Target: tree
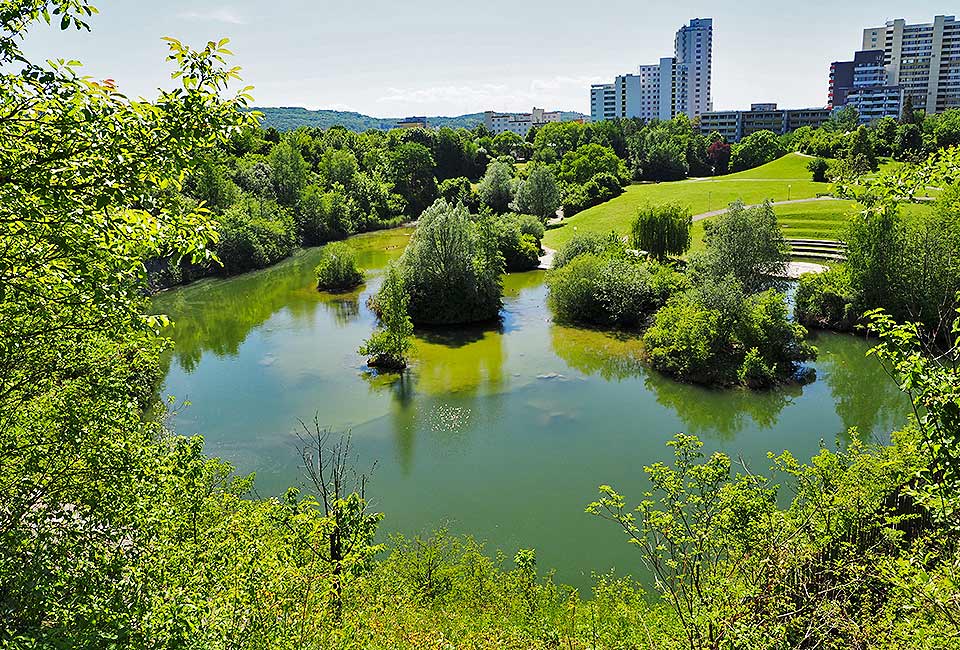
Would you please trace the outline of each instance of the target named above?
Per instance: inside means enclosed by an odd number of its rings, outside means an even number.
[[[736,172],[754,168],[773,161],[785,154],[778,136],[771,131],[763,130],[752,134],[744,138],[733,150],[731,161],[731,169]]]
[[[822,183],[827,182],[827,174],[829,170],[829,162],[825,159],[821,157],[818,157],[808,163],[807,168],[812,174],[812,181]]]
[[[216,241],[216,225],[208,210],[182,200],[183,183],[236,131],[252,123],[246,94],[233,95],[228,87],[238,72],[221,65],[228,55],[225,41],[210,42],[197,51],[169,38],[169,52],[178,82],[153,100],[128,100],[111,82],[82,77],[75,63],[34,64],[20,46],[30,25],[54,18],[62,28],[89,29],[86,20],[96,11],[84,0],[9,2],[0,11],[0,101],[5,116],[0,122],[0,363],[0,634],[12,644],[36,647],[94,647],[176,643],[168,631],[142,632],[166,586],[154,581],[159,534],[176,527],[160,516],[174,507],[185,468],[186,440],[160,442],[163,426],[144,417],[160,374],[158,358],[164,342],[153,333],[166,321],[145,315],[146,260],[156,258],[212,262],[211,242]],[[193,473],[196,483],[206,481],[211,494],[223,495],[210,464]]]
[[[560,163],[558,178],[565,183],[583,184],[598,173],[607,173],[621,179],[625,182],[628,177],[627,171],[623,161],[610,148],[597,144],[589,144],[580,147],[564,155]]]
[[[874,171],[878,168],[877,160],[873,148],[872,140],[866,126],[861,126],[851,133],[849,146],[847,154],[847,160],[854,174],[858,176]]]
[[[917,111],[915,110],[913,102],[913,95],[907,94],[904,99],[900,119],[900,125],[916,125],[918,121]]]
[[[501,214],[507,212],[513,199],[514,188],[513,167],[510,163],[500,160],[494,160],[489,164],[485,174],[479,185],[477,192],[482,202],[497,214]]]
[[[747,294],[756,293],[781,285],[789,259],[788,248],[785,242],[772,205],[768,202],[758,206],[748,208],[738,201],[732,204],[725,214],[705,222],[704,251],[693,258],[691,267],[698,284],[719,283],[731,276],[739,282]]]
[[[551,168],[544,165],[535,164],[525,181],[521,182],[518,188],[516,200],[517,208],[521,213],[533,215],[545,220],[555,215],[560,203],[560,196],[555,177]]]
[[[309,168],[299,151],[288,141],[283,141],[274,147],[269,156],[269,163],[271,168],[272,180],[277,201],[285,207],[291,208],[295,206],[300,194],[307,185],[309,176]]]
[[[525,160],[528,156],[527,151],[529,147],[525,140],[515,133],[508,131],[504,131],[496,136],[493,140],[493,151],[496,156],[509,156],[517,160]]]
[[[322,291],[328,291],[339,292],[352,290],[362,283],[364,279],[364,274],[357,266],[355,250],[346,243],[337,242],[325,245],[314,271],[317,280],[317,288]]]
[[[631,228],[631,242],[633,247],[646,251],[656,259],[663,261],[670,255],[682,256],[690,248],[692,220],[689,209],[675,204],[652,206],[640,208]]]
[[[444,200],[438,200],[422,214],[415,232],[400,261],[404,284],[409,296],[409,312],[414,324],[435,325],[488,321],[497,318],[501,306],[503,259],[498,250],[496,236],[487,220],[473,221],[465,207],[448,205]]]
[[[412,218],[416,217],[434,201],[438,194],[437,182],[434,176],[434,160],[429,148],[417,143],[407,142],[400,145],[389,153],[389,171],[395,190],[407,202],[407,214]]]
[[[369,366],[386,370],[403,370],[407,365],[406,354],[412,346],[413,325],[408,312],[409,300],[401,273],[396,265],[391,265],[388,269],[383,285],[376,298],[376,308],[379,319],[379,327],[359,349],[360,354],[369,357],[368,362]]]
[[[714,141],[709,146],[707,150],[707,160],[711,166],[714,175],[725,175],[728,171],[731,155],[731,146],[725,142],[721,141]]]
[[[358,164],[356,156],[347,150],[329,148],[324,150],[318,166],[319,171],[325,186],[329,188],[335,185],[339,185],[345,188],[350,188],[358,171]]]

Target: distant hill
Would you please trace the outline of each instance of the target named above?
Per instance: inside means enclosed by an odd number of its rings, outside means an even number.
[[[319,110],[313,111],[298,107],[256,107],[252,109],[263,114],[262,124],[264,128],[273,127],[280,131],[289,131],[304,126],[322,128],[341,126],[353,131],[361,132],[371,129],[389,130],[394,127],[400,118],[377,118],[354,112],[327,110]],[[483,113],[473,113],[454,117],[440,116],[431,116],[427,118],[429,126],[433,128],[449,127],[454,128],[473,128],[483,122]],[[580,113],[563,111],[563,120],[570,120],[587,117]]]

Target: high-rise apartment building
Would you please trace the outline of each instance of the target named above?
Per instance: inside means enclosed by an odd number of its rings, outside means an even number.
[[[685,105],[681,111],[693,118],[713,110],[711,82],[712,72],[712,48],[713,22],[711,18],[691,19],[689,24],[680,28],[675,37],[675,57],[678,63],[686,67],[688,88]]]
[[[910,97],[915,108],[922,109],[931,114],[960,107],[960,24],[954,16],[937,15],[932,23],[918,24],[907,24],[904,19],[888,21],[885,26],[865,29],[863,33],[863,50],[882,50],[886,77],[886,87],[899,86],[904,97]]]
[[[639,66],[637,73],[619,75],[612,84],[595,84],[591,86],[591,119],[595,121],[618,118],[631,118],[669,120],[682,112],[694,118],[711,107],[712,32],[712,19],[694,19],[677,33],[675,44],[675,56],[661,58],[658,64]]]
[[[885,55],[883,49],[876,49],[856,52],[853,61],[832,62],[830,69],[828,101],[828,109],[850,106],[858,110],[860,124],[868,124],[873,121],[885,117],[895,117],[900,114],[903,94],[900,86],[888,84],[889,78],[885,64]]]

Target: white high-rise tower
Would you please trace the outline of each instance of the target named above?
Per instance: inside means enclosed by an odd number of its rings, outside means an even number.
[[[713,111],[711,86],[712,68],[712,29],[713,23],[711,18],[691,19],[690,24],[680,28],[676,35],[675,44],[675,56],[677,63],[686,67],[687,79],[687,89],[685,105],[681,110],[692,119],[703,113]]]

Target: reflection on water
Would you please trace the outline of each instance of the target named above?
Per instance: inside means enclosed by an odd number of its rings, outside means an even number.
[[[853,426],[880,439],[904,420],[906,403],[873,359],[864,358],[868,343],[852,337],[821,335],[815,343],[821,351],[816,383],[766,392],[716,391],[675,383],[642,366],[639,337],[554,325],[547,309],[543,272],[506,276],[501,322],[481,327],[417,331],[411,367],[403,374],[377,374],[355,351],[376,325],[366,301],[379,286],[385,264],[399,256],[411,233],[406,230],[370,234],[350,240],[368,274],[368,283],[350,294],[321,294],[314,289],[313,271],[319,251],[310,249],[273,268],[227,280],[208,280],[157,296],[154,307],[177,322],[169,333],[176,343],[163,391],[193,403],[173,418],[179,433],[203,433],[209,452],[231,461],[243,472],[256,471],[259,494],[276,494],[299,481],[293,432],[298,421],[315,417],[334,430],[351,430],[361,465],[377,462],[371,486],[375,506],[387,513],[382,532],[418,533],[444,525],[488,540],[494,548],[536,547],[543,566],[558,568],[558,579],[576,585],[588,585],[591,571],[639,572],[634,552],[614,529],[582,514],[600,483],[612,484],[636,496],[646,488],[642,466],[669,458],[664,444],[677,430],[701,435],[709,449],[723,450],[765,469],[767,451],[791,450],[800,458],[816,453],[821,439],[832,440]]]

